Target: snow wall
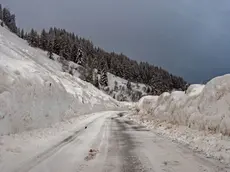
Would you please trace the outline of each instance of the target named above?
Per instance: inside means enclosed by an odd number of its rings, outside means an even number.
[[[105,110],[113,110],[123,108],[123,105],[97,89],[92,85],[78,78],[62,71],[62,65],[57,60],[59,57],[55,55],[53,61],[47,57],[47,52],[28,46],[27,42],[19,38],[4,28],[0,26],[0,134],[6,134],[15,133],[36,128],[45,127],[51,124],[71,117],[93,112]]]
[[[144,97],[140,100],[136,106],[136,109],[139,114],[145,116],[145,118],[155,121],[159,123],[163,122],[167,122],[178,125],[184,125],[194,129],[203,130],[208,130],[214,133],[221,133],[225,135],[230,135],[230,74],[214,78],[205,85],[192,85],[184,92],[180,91],[176,91],[171,93],[164,93],[159,96],[151,96]]]

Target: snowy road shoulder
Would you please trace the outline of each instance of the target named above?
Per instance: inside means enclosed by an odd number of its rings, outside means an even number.
[[[229,164],[230,162],[230,137],[224,136],[221,134],[217,134],[206,131],[202,131],[194,130],[185,126],[171,125],[173,124],[167,123],[159,123],[155,122],[152,120],[147,119],[146,116],[134,115],[136,114],[131,112],[125,116],[126,118],[146,127],[147,128],[158,134],[170,139],[171,140],[182,144],[187,146],[195,152],[198,152],[205,155],[208,158],[213,158],[218,160],[222,162],[223,163]]]
[[[17,134],[8,135],[0,136],[0,171],[6,171],[6,168],[10,167],[10,163],[14,162],[14,166],[16,166],[47,150],[58,143],[72,135],[77,131],[84,128],[90,123],[103,116],[107,115],[111,111],[105,112],[100,112],[69,119],[59,123],[53,124],[51,127],[29,131]]]
[[[20,138],[24,133],[17,137],[12,135],[7,137],[12,136],[16,144],[21,144],[21,151],[12,156],[13,153],[5,153],[0,164],[0,172],[51,172],[56,171],[79,172],[89,172],[93,171],[98,172],[105,171],[122,172],[120,171],[137,172],[143,171],[150,172],[174,171],[183,172],[202,172],[206,171],[213,172],[225,172],[230,171],[229,167],[215,160],[208,158],[196,153],[188,148],[150,131],[144,127],[126,118],[124,112],[118,111],[107,111],[88,116],[83,119],[79,119],[63,127],[63,131],[56,132],[53,136],[50,135],[41,139],[36,138],[38,132],[34,131],[34,135],[27,139]],[[30,141],[27,146],[25,140]],[[46,129],[47,132],[53,129]],[[64,124],[59,124],[59,126],[64,126]],[[34,146],[39,143],[39,147]],[[42,142],[41,140],[47,140]]]

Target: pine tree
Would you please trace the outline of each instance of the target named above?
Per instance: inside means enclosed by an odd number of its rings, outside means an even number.
[[[94,82],[94,86],[98,88],[99,88],[99,82],[97,77],[96,80]]]
[[[54,29],[51,27],[49,30],[49,39],[50,39],[54,40],[55,34]]]
[[[118,82],[116,81],[114,81],[114,91],[118,91]]]
[[[20,36],[21,32],[20,28],[17,28],[17,36],[20,37],[22,36]]]
[[[33,29],[31,29],[31,31],[28,36],[28,40],[29,44],[30,45],[34,47],[38,47],[39,43],[39,36],[35,30]]]
[[[0,20],[4,21],[3,20],[3,16],[2,5],[0,3]]]
[[[108,84],[107,72],[103,69],[101,72],[100,83],[100,85],[104,87],[109,85]]]
[[[23,40],[25,38],[24,31],[22,28],[20,35],[20,36]]]
[[[129,90],[132,90],[131,83],[132,82],[128,81],[126,86],[127,86],[128,91]]]
[[[78,48],[76,44],[74,43],[71,50],[71,54],[70,57],[71,61],[75,62],[76,64],[78,60],[78,58],[77,60],[78,54]]]
[[[65,51],[63,47],[62,49],[62,45],[61,45],[64,40],[58,35],[56,35],[54,36],[53,47],[53,52],[62,56],[63,58],[65,55]]]
[[[74,33],[72,33],[71,36],[72,41],[75,42],[75,39],[76,37]]]
[[[99,88],[98,74],[97,70],[95,68],[92,73],[92,80],[93,84],[95,87]]]
[[[8,27],[8,25],[10,21],[11,15],[8,9],[4,8],[3,9],[2,16],[4,24],[5,23]]]
[[[12,32],[17,34],[17,29],[16,22],[16,18],[14,14],[10,16],[9,26],[8,26]]]
[[[48,45],[48,53],[47,54],[49,58],[53,60],[54,59],[53,56],[53,41],[51,40],[49,40]]]
[[[148,85],[146,92],[147,93],[149,94],[151,91],[151,89]]]
[[[94,84],[95,78],[92,77],[94,77],[94,73],[92,69],[90,67],[89,69],[85,71],[85,81],[89,82]],[[96,85],[95,84],[95,86],[96,86]]]
[[[139,89],[140,87],[139,83],[136,83],[136,88]]]
[[[66,35],[65,36],[63,44],[65,46],[61,47],[63,48],[65,53],[64,54],[65,60],[66,58],[69,62],[71,59],[71,53],[72,45],[69,37],[68,34]]]
[[[84,61],[83,52],[79,47],[77,54],[77,58],[76,63],[80,65],[83,65],[84,67]]]
[[[4,7],[2,14],[3,21],[10,30],[11,32],[12,30],[12,32],[17,34],[17,29],[15,17],[14,13],[12,16],[9,10],[5,8]]]
[[[24,35],[24,39],[28,41],[28,34],[27,31]]]
[[[41,33],[39,47],[44,50],[47,50],[48,48],[48,35],[45,30],[44,28]]]

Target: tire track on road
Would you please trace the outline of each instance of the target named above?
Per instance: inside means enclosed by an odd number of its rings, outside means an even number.
[[[79,135],[85,131],[85,127],[74,132],[75,133],[67,137],[53,146],[49,148],[45,151],[37,155],[25,163],[21,165],[21,167],[11,172],[27,172],[29,171],[36,166],[45,160],[53,155],[57,152],[62,148],[66,146],[75,140]],[[87,126],[91,125],[101,118],[103,117],[99,117],[94,120],[88,123]]]
[[[106,156],[106,160],[104,164],[103,171],[104,172],[120,172],[121,166],[122,165],[121,163],[120,156],[121,158],[119,144],[119,140],[116,136],[115,131],[116,133],[117,128],[116,121],[115,123],[114,117],[110,119],[110,125],[108,126],[109,134],[110,134],[108,138],[108,147]]]
[[[120,171],[125,172],[146,172],[150,171],[141,161],[139,155],[135,151],[135,150],[139,145],[141,143],[136,142],[128,132],[130,128],[128,126],[130,121],[125,121],[119,118],[116,118],[115,120],[117,127],[117,129],[114,134],[115,134],[115,136],[119,141],[119,145],[121,158],[122,162],[122,166]]]

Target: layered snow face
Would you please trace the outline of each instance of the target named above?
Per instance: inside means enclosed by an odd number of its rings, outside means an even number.
[[[158,97],[143,97],[138,103],[136,107],[140,114],[144,113],[148,114],[147,118],[155,121],[159,123],[168,122],[174,124],[184,125],[190,128],[194,129],[210,131],[214,133],[221,133],[225,135],[230,135],[230,75],[225,75],[213,79],[205,85],[192,85],[188,88],[186,92],[177,91],[170,93],[164,93]]]
[[[54,61],[47,58],[47,53],[41,50],[30,47],[28,45],[24,40],[20,39],[15,35],[9,32],[6,28],[0,27],[0,134],[14,133],[35,128],[43,127],[66,118],[83,114],[89,113],[93,111],[98,111],[117,108],[120,104],[109,96],[100,91],[90,84],[81,80],[77,77],[69,75],[68,73],[62,72],[62,66],[58,61],[57,63],[58,56],[54,56]]]

